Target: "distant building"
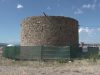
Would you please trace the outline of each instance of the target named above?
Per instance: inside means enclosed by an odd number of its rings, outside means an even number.
[[[84,42],[80,42],[82,43],[78,46],[81,47],[82,47],[82,51],[84,52],[88,52],[88,47],[98,47],[100,51],[100,44],[85,44]]]
[[[8,45],[5,43],[0,43],[0,47],[3,47]]]

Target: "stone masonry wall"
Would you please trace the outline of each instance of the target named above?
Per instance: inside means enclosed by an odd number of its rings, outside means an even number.
[[[34,17],[29,17],[24,20],[21,25],[22,30],[21,33],[21,46],[39,46],[43,45],[56,46],[66,46],[68,45],[73,46],[77,46],[78,44],[78,21],[77,21],[74,19],[66,17],[60,16],[32,16]]]

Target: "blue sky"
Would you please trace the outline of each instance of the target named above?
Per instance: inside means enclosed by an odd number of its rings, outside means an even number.
[[[0,36],[0,42],[7,43],[19,43],[20,41],[20,33],[21,29],[20,24],[23,19],[29,16],[38,16],[43,15],[42,12],[44,12],[48,15],[52,15],[57,16],[57,15],[61,16],[65,16],[74,18],[78,20],[79,22],[80,27],[79,28],[79,40],[80,42],[91,43],[100,43],[100,26],[100,14],[99,16],[100,10],[100,0],[0,0]]]

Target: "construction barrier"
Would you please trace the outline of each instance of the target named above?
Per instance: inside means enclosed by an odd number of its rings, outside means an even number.
[[[14,47],[10,46],[12,47],[5,47],[3,51],[3,56],[7,58],[15,59],[28,60],[38,60],[53,59],[70,59],[70,47],[68,46],[61,47],[53,46],[12,46]]]
[[[7,58],[14,59],[15,59],[19,58],[20,52],[20,46],[9,46],[11,47],[7,47],[3,48],[3,54],[2,55]]]

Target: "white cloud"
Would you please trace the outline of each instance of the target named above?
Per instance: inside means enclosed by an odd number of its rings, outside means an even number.
[[[80,41],[89,42],[98,42],[99,38],[99,36],[98,36],[100,32],[100,27],[96,28],[86,27],[81,27],[80,29],[79,27],[79,31]]]
[[[86,5],[85,3],[82,7],[83,8],[91,8],[91,5],[89,4]]]
[[[18,10],[19,9],[23,8],[23,5],[19,4],[17,6]]]
[[[79,33],[84,32],[88,33],[91,32],[91,31],[92,30],[87,27],[83,28],[81,28],[79,29]]]
[[[86,36],[87,37],[93,37],[96,33],[97,32],[96,29],[91,28],[87,27],[83,27],[85,28],[80,28],[79,30],[79,34],[82,34],[80,35],[85,34]]]
[[[88,35],[95,34],[96,32],[100,32],[100,28],[92,28],[86,27],[83,27],[79,28],[79,33],[85,33],[90,34]]]
[[[84,12],[82,10],[78,8],[74,13],[75,14],[82,14]]]
[[[97,4],[97,0],[93,0],[93,3],[83,4],[79,9],[78,7],[74,13],[75,14],[82,14],[84,11],[84,9],[90,9],[94,10],[96,8]],[[73,9],[73,8],[72,7],[72,9]]]
[[[98,0],[94,0],[92,4],[84,4],[83,3],[82,8],[86,9],[84,8],[89,9],[95,9],[97,1]]]
[[[95,9],[96,5],[94,4],[85,4],[81,7],[83,8],[90,9]]]

